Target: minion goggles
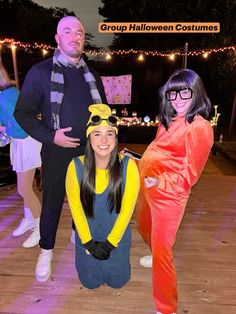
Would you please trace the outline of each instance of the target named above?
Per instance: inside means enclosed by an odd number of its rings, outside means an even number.
[[[86,135],[88,138],[89,134],[93,131],[93,129],[101,125],[102,126],[109,126],[113,128],[116,134],[118,133],[117,120],[117,118],[111,115],[111,110],[109,106],[105,104],[92,104],[94,105],[90,105],[88,109],[91,113],[91,115],[88,121],[86,131]]]
[[[88,123],[87,128],[91,126],[99,126],[102,122],[103,121],[107,121],[107,124],[112,127],[117,127],[117,118],[113,116],[110,116],[106,118],[102,118],[98,115],[95,115],[90,118],[90,122]]]

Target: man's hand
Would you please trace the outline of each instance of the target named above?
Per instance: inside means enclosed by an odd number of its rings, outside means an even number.
[[[80,139],[78,138],[74,138],[66,136],[64,133],[71,131],[73,129],[70,127],[66,127],[68,128],[64,128],[57,130],[56,131],[54,139],[54,143],[59,146],[69,148],[74,148],[80,146],[80,142],[79,144]]]

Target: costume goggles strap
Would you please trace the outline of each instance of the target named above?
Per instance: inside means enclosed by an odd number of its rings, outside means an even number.
[[[99,115],[95,115],[91,117],[90,121],[87,125],[87,128],[91,126],[97,126],[101,124],[103,120],[104,121],[107,121],[107,124],[112,127],[117,127],[117,118],[113,116],[110,116],[105,119],[100,117]]]

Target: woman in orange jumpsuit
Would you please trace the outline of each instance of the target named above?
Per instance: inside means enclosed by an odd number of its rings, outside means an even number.
[[[213,142],[213,131],[210,123],[206,120],[211,110],[211,105],[206,93],[201,79],[194,71],[187,69],[175,71],[160,91],[161,98],[160,109],[160,123],[155,140],[149,145],[139,163],[141,184],[140,195],[138,205],[138,229],[144,240],[152,251],[153,267],[153,291],[157,314],[171,314],[177,312],[177,299],[176,276],[172,250],[176,239],[176,235],[181,222],[192,187],[199,179],[209,155]]]

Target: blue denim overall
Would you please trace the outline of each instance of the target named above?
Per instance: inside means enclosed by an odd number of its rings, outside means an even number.
[[[79,278],[83,286],[91,289],[96,288],[103,284],[106,284],[113,288],[120,288],[128,282],[131,276],[130,257],[131,235],[130,225],[129,224],[117,248],[114,249],[110,254],[110,258],[106,260],[97,260],[91,255],[86,253],[86,251],[82,244],[77,232],[75,238],[76,248],[75,263]],[[94,205],[93,209],[94,213],[94,218],[87,218],[91,234],[94,241],[105,241],[116,221],[118,215],[114,208],[111,213],[107,210],[108,206],[108,195],[109,191],[107,187],[103,193],[95,195]],[[125,156],[121,161],[122,183],[122,193],[124,192],[126,177],[127,166],[129,157]],[[74,158],[75,166],[76,166],[77,178],[80,184],[82,178],[83,166],[79,158]]]

